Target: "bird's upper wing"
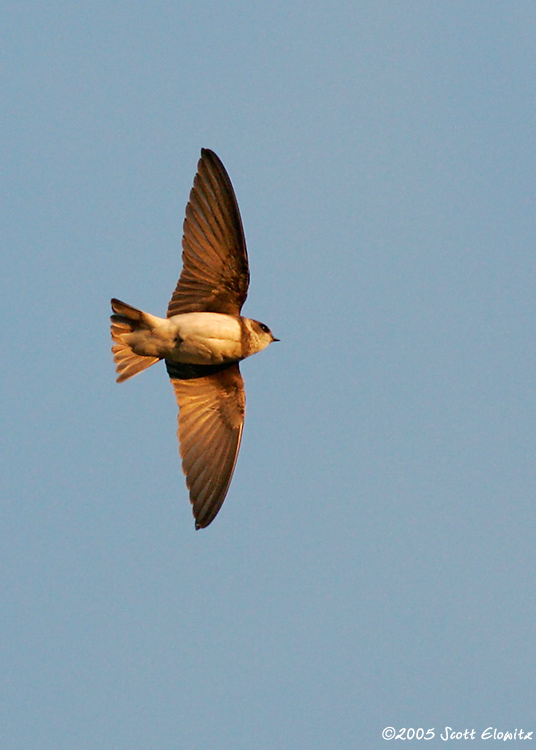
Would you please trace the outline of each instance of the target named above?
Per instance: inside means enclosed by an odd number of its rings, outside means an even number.
[[[230,483],[239,451],[245,412],[245,397],[243,381],[237,363],[221,367],[182,365],[166,361],[167,367],[179,406],[178,431],[182,464],[190,494],[196,528],[206,527],[213,521],[224,500]]]
[[[242,224],[237,202],[230,179],[220,159],[210,150],[202,149],[197,171],[187,207],[183,230],[183,269],[175,291],[168,306],[167,317],[180,313],[207,311],[238,315],[246,298],[249,282],[248,260]]]

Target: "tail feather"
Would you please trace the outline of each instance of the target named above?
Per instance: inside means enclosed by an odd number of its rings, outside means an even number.
[[[139,325],[134,327],[136,328],[143,324],[145,316],[144,312],[117,299],[113,298],[111,302],[112,309],[115,314],[112,318],[119,317],[133,324],[138,323]]]
[[[144,370],[160,360],[156,357],[137,355],[123,338],[137,329],[151,327],[142,311],[116,299],[111,299],[113,314],[111,318],[111,334],[113,342],[112,351],[118,375],[117,382],[122,382]]]

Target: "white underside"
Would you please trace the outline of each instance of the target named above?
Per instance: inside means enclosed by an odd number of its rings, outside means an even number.
[[[155,356],[178,362],[196,364],[219,364],[232,361],[237,361],[243,358],[241,343],[241,326],[236,318],[225,314],[206,312],[197,312],[176,315],[166,320],[146,313],[146,317],[153,328],[135,331],[124,336],[125,342],[129,344],[135,353],[145,356]]]

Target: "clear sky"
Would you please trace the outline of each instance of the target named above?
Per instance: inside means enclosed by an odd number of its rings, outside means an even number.
[[[236,750],[384,748],[383,727],[435,729],[435,747],[445,726],[477,732],[470,746],[499,744],[479,739],[484,729],[536,731],[535,458],[535,248],[536,4],[531,2],[216,1],[8,2],[3,3],[1,32],[2,402],[0,573],[2,585],[0,739],[1,750]],[[248,406],[243,444],[231,489],[217,520],[196,533],[177,452],[175,399],[162,364],[118,386],[110,353],[109,300],[112,295],[162,316],[179,275],[182,221],[201,146],[217,151],[233,179],[245,227],[252,279],[245,314],[266,322],[282,341],[243,364]]]

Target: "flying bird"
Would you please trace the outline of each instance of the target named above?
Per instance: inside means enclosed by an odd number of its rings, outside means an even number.
[[[197,529],[208,526],[215,518],[227,494],[239,452],[245,413],[245,392],[238,362],[264,349],[276,339],[265,324],[239,315],[248,292],[249,272],[245,239],[238,205],[230,179],[221,161],[212,150],[202,149],[197,172],[186,209],[182,245],[183,269],[164,318],[155,316],[112,298],[111,333],[113,342],[112,351],[120,383],[164,359],[179,407],[178,434],[182,464]]]

